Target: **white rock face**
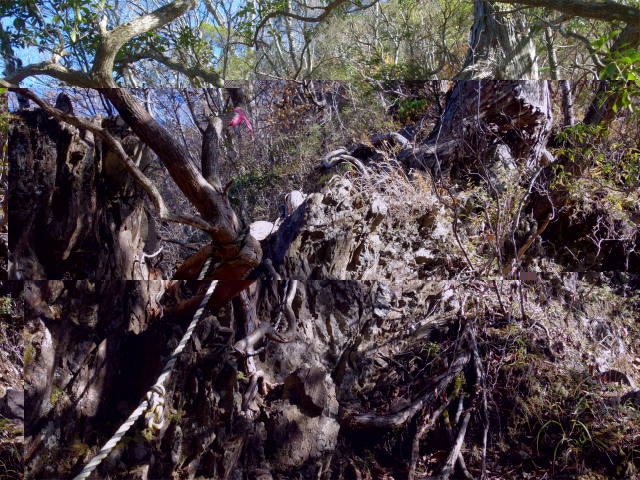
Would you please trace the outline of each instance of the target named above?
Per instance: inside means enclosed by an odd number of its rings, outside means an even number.
[[[294,190],[288,194],[285,198],[285,217],[287,217],[293,213],[304,201],[307,196],[300,191]]]
[[[415,254],[415,260],[418,265],[425,264],[429,264],[434,262],[437,258],[435,254],[431,251],[425,248],[420,248]]]
[[[250,231],[251,235],[259,241],[263,240],[272,233],[276,232],[278,230],[278,226],[273,224],[272,222],[264,221],[256,221],[250,225]]]

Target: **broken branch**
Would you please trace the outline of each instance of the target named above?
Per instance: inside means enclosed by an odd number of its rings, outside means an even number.
[[[442,392],[447,388],[449,384],[463,369],[469,362],[471,357],[469,353],[464,352],[457,357],[452,363],[448,371],[437,377],[429,384],[427,393],[422,395],[410,405],[406,408],[392,415],[385,416],[367,413],[355,415],[347,417],[343,420],[346,426],[353,429],[360,428],[374,428],[391,429],[396,428],[402,425],[411,418],[426,405],[434,401],[437,397],[437,392]]]

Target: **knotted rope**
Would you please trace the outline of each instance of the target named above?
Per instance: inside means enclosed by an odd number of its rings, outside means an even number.
[[[98,453],[73,480],[85,480],[101,462],[108,455],[144,411],[147,426],[150,430],[156,432],[162,428],[164,421],[164,400],[165,391],[164,382],[168,379],[179,356],[190,339],[209,300],[218,282],[213,280],[199,306],[191,323],[182,339],[167,362],[157,381],[147,393],[145,398],[113,436]],[[209,257],[201,270],[198,280],[203,280],[211,262],[211,257]]]
[[[233,264],[240,260],[242,251],[249,239],[250,229],[246,227],[235,240],[227,244],[222,244],[214,242],[211,243],[213,247],[213,251],[220,249],[225,250],[229,250],[235,248],[239,248],[236,254],[232,259],[224,260],[213,268],[211,272],[208,272],[209,264],[209,259],[205,264],[201,273],[201,279],[207,280],[213,278],[221,271],[224,266]]]

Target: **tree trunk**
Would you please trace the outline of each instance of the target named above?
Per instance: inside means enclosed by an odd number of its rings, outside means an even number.
[[[121,114],[121,118],[111,120],[112,127],[123,120],[132,127],[138,138],[119,126],[122,141],[111,138],[105,129],[93,129],[90,123],[100,121],[99,115],[88,121],[75,118],[69,98],[61,93],[54,109],[37,97],[30,97],[49,114],[68,123],[62,124],[37,109],[28,112],[27,128],[36,128],[34,136],[20,130],[24,124],[17,126],[10,145],[11,178],[11,216],[14,226],[11,245],[11,276],[17,279],[98,278],[149,279],[149,270],[145,266],[145,243],[149,243],[147,253],[154,253],[156,240],[153,220],[144,208],[143,186],[147,191],[160,218],[181,221],[179,215],[168,214],[159,193],[142,173],[149,161],[147,145],[154,150],[189,201],[200,211],[202,218],[185,216],[188,221],[194,221],[213,238],[205,259],[198,255],[181,268],[189,274],[188,278],[197,278],[206,257],[214,257],[206,279],[240,280],[260,262],[262,254],[259,242],[254,239],[235,214],[228,199],[228,186],[223,188],[217,175],[210,171],[210,183],[205,179],[192,160],[187,149],[180,144],[139,105],[127,90],[120,89],[103,89],[102,93],[112,101]],[[234,122],[239,113],[235,111],[217,118],[217,132],[208,139],[217,142],[223,127]],[[208,165],[217,165],[217,151],[209,149]],[[109,154],[102,140],[119,152]],[[41,161],[42,151],[48,149],[48,161]],[[106,249],[106,255],[97,255]],[[131,174],[140,185],[134,183]]]
[[[47,117],[39,108],[16,112],[19,119],[10,121],[8,154],[10,167],[9,183],[10,263],[9,270],[10,278],[19,279],[105,278],[136,279],[148,278],[150,273],[143,253],[153,253],[157,242],[154,219],[144,208],[144,191],[130,179],[113,153],[94,135]],[[102,125],[120,138],[127,153],[133,157],[139,154],[142,169],[149,163],[149,157],[128,128],[118,125],[114,117],[102,120]]]
[[[552,80],[558,80],[558,65],[556,52],[555,47],[553,43],[552,33],[550,28],[545,28],[544,32],[545,34],[545,44],[547,49],[548,59],[549,64],[550,76]]]
[[[203,219],[211,223],[214,227],[209,233],[214,241],[229,243],[236,239],[242,230],[242,225],[231,207],[225,192],[216,190],[202,175],[198,169],[188,150],[157,122],[148,113],[141,105],[137,103],[129,91],[122,89],[99,89],[114,105],[122,117],[141,140],[151,147],[159,157],[180,189],[200,213]]]
[[[166,353],[164,335],[173,330],[165,322],[153,322],[161,310],[156,299],[163,287],[163,282],[101,281],[96,282],[28,281],[25,286],[25,345],[25,444],[26,478],[71,478],[72,469],[87,451],[88,447],[104,442],[104,435],[113,434],[113,426],[128,415],[129,406],[137,404],[160,367],[159,353]],[[97,432],[105,433],[98,438]]]
[[[217,177],[214,178],[213,169],[208,173],[211,178],[208,182],[198,169],[189,152],[181,143],[176,140],[138,104],[130,93],[123,89],[99,89],[114,105],[123,118],[141,140],[151,147],[165,166],[180,189],[200,213],[203,219],[212,225],[212,229],[207,232],[215,243],[225,244],[228,248],[213,248],[211,254],[217,254],[213,261],[221,264],[214,277],[218,279],[233,280],[243,279],[248,271],[260,263],[262,253],[259,243],[248,234],[243,235],[243,226],[230,205],[227,188],[223,189]],[[200,261],[200,254],[197,261],[185,262],[190,264],[181,266],[182,271],[199,270],[206,259]],[[210,141],[216,141],[213,134],[216,130],[214,125],[206,137]],[[181,271],[173,278],[185,278]]]
[[[583,123],[590,125],[598,125],[602,122],[610,122],[615,115],[613,108],[613,106],[617,99],[617,94],[612,92],[616,86],[614,82],[603,80],[601,80],[598,85],[598,89],[595,96],[588,109],[584,119]]]
[[[570,80],[560,80],[560,83],[562,91],[562,107],[564,123],[564,126],[568,126],[573,127],[575,123],[575,118],[573,106],[573,99],[571,89]]]
[[[412,166],[429,169],[439,180],[441,172],[444,178],[452,171],[455,178],[461,170],[474,168],[478,159],[484,158],[486,150],[492,145],[501,144],[508,148],[511,157],[532,167],[550,162],[550,154],[544,149],[552,127],[552,111],[547,81],[463,81],[457,83],[448,95],[443,114],[435,128],[424,143],[413,151],[409,150],[401,157],[409,157]]]
[[[513,79],[538,80],[538,71],[535,47],[529,35],[525,35],[525,17],[519,12],[507,14],[502,14],[493,1],[474,0],[474,22],[470,34],[469,49],[462,70],[454,79],[459,80],[478,80],[483,79],[492,80]]]

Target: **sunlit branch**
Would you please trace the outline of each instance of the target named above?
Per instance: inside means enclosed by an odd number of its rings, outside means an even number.
[[[257,38],[260,31],[270,19],[280,16],[283,16],[297,20],[310,23],[316,23],[321,22],[327,18],[332,11],[346,2],[348,0],[337,0],[325,7],[320,7],[324,12],[317,17],[313,17],[298,15],[297,14],[280,10],[269,13],[261,20],[257,27],[254,35],[253,44],[257,49],[258,45],[258,40]]]
[[[4,79],[9,83],[18,84],[24,79],[31,76],[46,75],[79,87],[89,88],[99,86],[114,87],[113,71],[116,54],[125,43],[139,35],[156,29],[163,26],[181,16],[196,6],[196,0],[177,0],[163,6],[148,14],[139,17],[118,26],[111,30],[107,30],[107,18],[106,14],[98,24],[99,36],[92,67],[88,73],[58,65],[57,61],[47,61],[31,64],[17,70]]]
[[[609,1],[601,3],[589,2],[581,0],[519,0],[506,2],[512,4],[525,5],[531,7],[551,8],[564,14],[586,18],[612,22],[619,21],[640,25],[640,9],[635,7],[621,4]]]

